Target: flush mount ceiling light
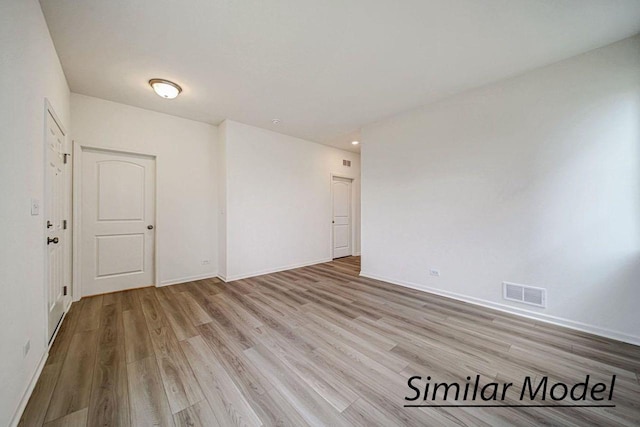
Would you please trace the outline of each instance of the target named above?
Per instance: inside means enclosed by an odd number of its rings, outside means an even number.
[[[359,141],[355,140],[351,142],[353,146],[354,145],[359,145]]]
[[[275,125],[277,125],[281,123],[281,120],[276,118],[277,119],[272,119],[272,123]]]
[[[156,94],[163,98],[168,99],[173,99],[177,97],[181,93],[182,89],[179,85],[173,82],[167,80],[161,79],[153,79],[149,80],[150,87],[152,87]]]

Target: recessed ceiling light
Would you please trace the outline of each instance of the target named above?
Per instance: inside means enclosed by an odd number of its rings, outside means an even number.
[[[173,82],[167,80],[161,79],[151,79],[149,82],[150,86],[152,87],[156,94],[163,98],[168,99],[173,99],[177,97],[181,93],[182,89],[179,85]]]
[[[355,140],[351,142],[353,146],[354,145],[359,145],[359,141]]]
[[[275,125],[277,125],[281,123],[281,120],[276,118],[277,119],[272,119],[272,123]]]

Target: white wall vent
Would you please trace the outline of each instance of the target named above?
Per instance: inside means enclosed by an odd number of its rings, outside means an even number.
[[[503,299],[541,307],[546,307],[546,289],[542,288],[521,285],[507,282],[503,282]]]
[[[349,160],[343,160],[343,166],[351,167],[351,161]]]

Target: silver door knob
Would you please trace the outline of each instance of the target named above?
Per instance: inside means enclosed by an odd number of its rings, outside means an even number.
[[[152,225],[149,225],[148,224],[147,229],[151,230],[154,229],[154,226]]]

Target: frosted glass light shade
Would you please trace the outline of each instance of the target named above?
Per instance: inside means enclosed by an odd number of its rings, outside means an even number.
[[[168,99],[174,99],[179,95],[182,90],[180,86],[170,81],[162,79],[150,79],[149,83],[157,95],[163,98]]]

